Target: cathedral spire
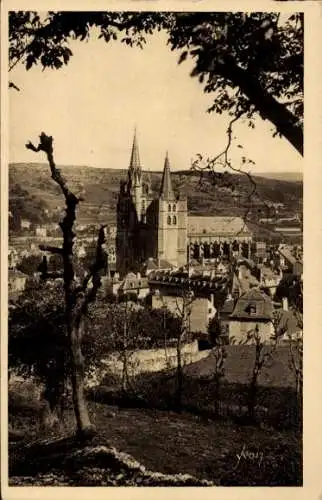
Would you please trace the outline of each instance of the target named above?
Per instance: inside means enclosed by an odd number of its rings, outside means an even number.
[[[137,139],[137,135],[136,128],[135,126],[132,148],[129,169],[132,172],[136,172],[141,171],[141,165],[140,161],[138,144]]]
[[[170,164],[168,155],[167,151],[166,154],[163,173],[162,178],[160,193],[160,198],[162,198],[165,200],[173,200],[174,198],[174,193],[172,187],[171,177],[170,170]]]

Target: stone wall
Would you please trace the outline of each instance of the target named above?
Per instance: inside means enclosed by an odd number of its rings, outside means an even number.
[[[164,348],[140,350],[135,352],[130,356],[129,365],[129,376],[135,376],[145,372],[157,372],[166,369],[170,369],[176,367],[177,358],[176,347],[169,347],[166,351]],[[98,374],[88,381],[88,386],[93,386],[99,383],[104,376],[105,373],[111,373],[121,376],[123,366],[122,362],[117,354],[113,354],[102,362],[104,366],[100,374]],[[209,355],[209,351],[198,351],[198,341],[191,342],[193,343],[185,344],[182,348],[182,362],[186,365],[201,360]]]

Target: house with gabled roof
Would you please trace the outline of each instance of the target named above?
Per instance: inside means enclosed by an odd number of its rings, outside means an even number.
[[[274,334],[273,313],[274,309],[272,300],[269,296],[262,292],[257,288],[253,288],[241,295],[237,301],[230,317],[229,326],[229,343],[241,343],[245,342],[249,333],[254,331],[257,326],[262,341],[265,343],[269,343]]]

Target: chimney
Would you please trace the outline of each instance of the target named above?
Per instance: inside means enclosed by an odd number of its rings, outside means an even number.
[[[283,305],[283,309],[284,311],[288,311],[288,301],[287,297],[283,297],[282,301]]]

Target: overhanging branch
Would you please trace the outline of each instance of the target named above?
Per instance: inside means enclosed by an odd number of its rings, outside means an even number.
[[[264,120],[268,119],[276,128],[277,133],[283,135],[303,157],[303,129],[292,112],[287,109],[286,105],[280,103],[270,94],[263,88],[258,79],[247,71],[239,67],[231,57],[226,56],[223,60],[218,63],[218,71],[223,77],[228,79],[244,93],[255,107],[257,111]]]

